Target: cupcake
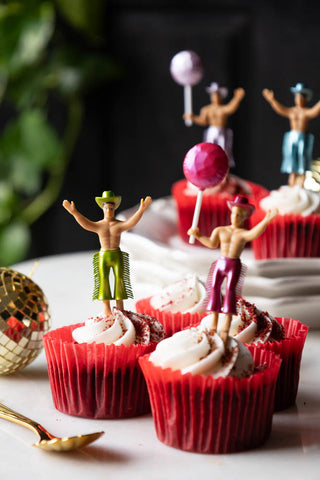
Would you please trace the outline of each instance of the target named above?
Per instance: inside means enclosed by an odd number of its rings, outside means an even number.
[[[162,289],[159,293],[147,298],[141,299],[136,302],[136,311],[155,317],[164,327],[167,337],[189,326],[198,325],[205,314],[204,309],[206,294],[205,286],[196,275],[191,274],[178,281]]]
[[[138,358],[153,351],[159,341],[164,338],[164,330],[161,324],[155,319],[148,316],[131,312],[114,309],[110,316],[100,316],[88,319],[84,324],[73,325],[64,327],[48,332],[43,338],[47,362],[50,383],[54,405],[61,412],[82,417],[97,418],[117,418],[141,415],[150,412],[150,404],[145,381],[138,363]]]
[[[263,217],[268,209],[275,207],[279,209],[279,214],[260,237],[252,242],[253,251],[256,259],[263,259],[289,257],[320,257],[320,194],[318,193],[309,191],[297,185],[292,187],[282,186],[277,190],[270,192],[270,195],[262,199],[256,213],[255,222],[259,222]]]
[[[154,352],[141,358],[140,364],[147,382],[156,433],[160,441],[170,446],[184,450],[201,453],[229,453],[254,448],[264,443],[270,434],[276,381],[281,361],[280,357],[270,352],[251,345],[248,349],[238,341],[229,337],[226,348],[219,336],[199,326],[190,328],[177,333],[159,343]]]
[[[308,331],[308,327],[297,320],[289,318],[272,317],[269,313],[261,311],[254,305],[246,301],[240,297],[237,302],[238,315],[232,321],[229,334],[239,341],[248,345],[256,345],[261,349],[271,351],[280,356],[282,360],[279,376],[276,387],[275,402],[275,410],[281,410],[292,406],[295,402],[297,394],[299,382],[300,368],[302,353],[306,337]],[[210,322],[210,314],[202,320],[204,326]]]
[[[216,187],[210,188],[204,190],[201,208],[201,212],[198,226],[203,235],[209,236],[215,227],[230,224],[230,211],[227,205],[227,201],[232,201],[238,195],[245,195],[256,207],[259,203],[259,201],[269,193],[265,188],[259,185],[239,178],[233,175],[228,175],[225,181]],[[184,179],[173,184],[172,189],[172,194],[174,198],[178,215],[178,229],[180,237],[186,242],[189,242],[188,230],[192,224],[193,216],[196,202],[197,190],[191,183]]]

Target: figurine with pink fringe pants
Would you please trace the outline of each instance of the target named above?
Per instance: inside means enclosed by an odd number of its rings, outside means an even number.
[[[232,201],[228,201],[228,206],[231,212],[231,224],[227,226],[221,226],[214,229],[209,237],[202,236],[198,228],[190,228],[187,235],[192,235],[205,246],[212,249],[220,248],[221,257],[211,265],[208,277],[207,286],[209,295],[209,299],[206,308],[207,312],[212,312],[212,323],[211,327],[214,333],[217,329],[219,314],[221,312],[225,314],[225,319],[220,334],[223,341],[226,342],[228,335],[233,315],[237,315],[236,306],[236,297],[240,294],[245,272],[244,265],[241,263],[240,256],[247,242],[254,240],[262,234],[268,225],[278,213],[277,209],[269,210],[261,222],[249,230],[243,227],[245,220],[251,216],[254,211],[255,207],[249,203],[247,198],[239,195]],[[226,290],[223,304],[221,305],[221,285],[226,278]]]

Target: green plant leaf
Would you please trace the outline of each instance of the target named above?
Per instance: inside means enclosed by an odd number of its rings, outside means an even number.
[[[91,39],[96,42],[100,40],[104,33],[106,6],[107,8],[107,0],[54,0],[60,12],[66,20],[69,23],[76,29],[81,31],[87,35]]]
[[[20,116],[9,124],[0,138],[0,173],[3,178],[7,177],[17,191],[29,196],[33,195],[39,191],[41,187],[44,173],[58,166],[62,160],[61,152],[62,148],[61,143],[54,130],[48,122],[43,111],[39,109],[23,111]]]
[[[8,223],[10,220],[14,211],[18,212],[18,200],[11,186],[8,182],[4,181],[0,181],[0,225]]]
[[[54,31],[55,21],[54,7],[50,1],[41,2],[33,0],[26,0],[23,2],[16,2],[7,5],[7,9],[3,6],[0,15],[0,72],[6,73],[13,76],[21,73],[24,68],[37,64],[42,57],[51,38]]]
[[[5,228],[0,232],[0,264],[3,266],[7,266],[20,261],[26,257],[31,241],[31,236],[30,231],[27,225],[20,220],[16,220],[11,223]]]

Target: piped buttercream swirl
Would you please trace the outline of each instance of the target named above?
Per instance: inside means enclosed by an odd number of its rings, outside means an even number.
[[[99,343],[119,345],[146,344],[153,342],[158,342],[163,339],[165,335],[163,327],[160,322],[150,316],[129,311],[121,310],[114,308],[111,314],[107,316],[102,316],[92,317],[85,321],[85,325],[75,329],[72,333],[73,339],[78,343]]]
[[[271,191],[269,195],[260,201],[260,207],[266,211],[276,207],[281,215],[288,214],[300,214],[304,216],[320,212],[320,194],[318,193],[307,190],[297,185],[291,187],[286,185],[285,185],[276,190]]]
[[[215,378],[230,376],[235,376],[238,378],[243,378],[250,375],[253,371],[253,360],[251,354],[248,349],[238,341],[230,337],[228,339],[227,346],[225,346],[219,335],[210,332],[203,324],[198,327],[193,327],[176,333],[172,336],[160,342],[150,356],[150,361],[156,365],[174,370],[181,370],[182,374],[188,373],[195,374],[209,375]]]
[[[230,326],[229,335],[233,337],[242,343],[251,344],[265,343],[271,341],[279,341],[285,338],[285,334],[283,326],[272,316],[267,312],[263,312],[253,304],[246,301],[241,297],[237,300],[237,307],[238,315],[234,316]],[[211,324],[212,320],[212,313],[202,319],[201,324],[205,327]],[[223,315],[219,315],[218,330],[220,329],[224,320]]]
[[[196,275],[190,274],[183,278],[183,279],[173,283],[164,288],[157,294],[150,298],[150,303],[153,308],[163,311],[169,311],[173,313],[179,312],[184,313],[193,313],[201,311],[206,294],[205,286],[198,278]]]

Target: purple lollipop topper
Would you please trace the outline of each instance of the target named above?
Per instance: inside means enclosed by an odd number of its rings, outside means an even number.
[[[204,189],[218,185],[225,177],[228,171],[228,158],[223,149],[216,144],[204,142],[196,145],[189,150],[186,155],[183,164],[183,169],[185,176],[191,183],[199,188],[195,208],[192,225],[193,230],[197,227],[199,219],[201,208],[203,193]],[[195,240],[194,235],[190,235],[189,243],[193,244]]]
[[[228,159],[226,154],[222,148],[216,144],[204,142],[196,145],[189,150],[186,155],[183,164],[183,169],[185,176],[190,182],[201,190],[215,186],[223,180],[228,171]]]
[[[199,56],[193,51],[186,50],[178,53],[172,58],[170,65],[170,72],[174,80],[181,85],[186,86],[193,86],[200,82],[203,76],[203,67],[202,62]]]
[[[170,65],[170,71],[173,78],[177,83],[184,86],[184,114],[192,114],[192,86],[196,85],[202,79],[203,73],[203,68],[201,59],[195,52],[186,50],[178,53],[172,58]],[[188,127],[192,125],[192,118],[185,118],[185,123]]]

